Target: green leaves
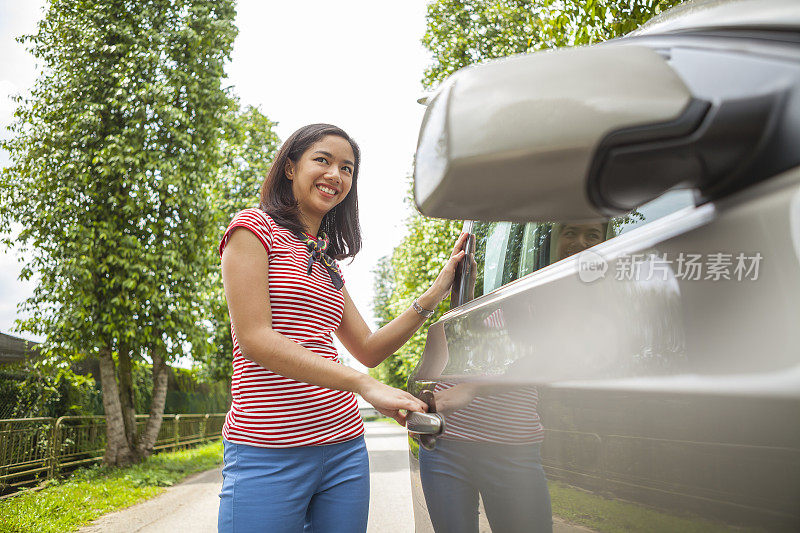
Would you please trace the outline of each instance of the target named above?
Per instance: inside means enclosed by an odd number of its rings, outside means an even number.
[[[425,87],[434,87],[458,69],[484,60],[551,48],[586,45],[621,36],[633,30],[654,16],[683,0],[438,0],[427,5],[427,30],[421,42],[431,53],[433,62],[426,70],[422,82]]]
[[[206,318],[210,325],[211,333],[205,344],[192,355],[202,365],[207,378],[213,379],[229,379],[231,375],[232,343],[229,319],[223,289],[216,246],[234,215],[240,210],[258,205],[260,188],[281,142],[274,130],[277,124],[269,119],[258,109],[251,106],[241,107],[233,100],[222,124],[221,152],[222,156],[216,180],[209,184],[206,191],[212,199],[214,222],[211,226],[210,240],[213,244],[208,249],[207,259],[210,265],[203,291],[198,295],[205,303]]]
[[[406,222],[406,235],[401,244],[396,247],[392,255],[381,260],[373,272],[375,276],[375,296],[373,302],[373,309],[381,327],[410,307],[414,299],[420,296],[433,282],[448,258],[461,229],[462,222],[428,218],[415,213]],[[405,387],[408,377],[420,358],[424,349],[428,325],[436,321],[450,306],[447,298],[432,316],[395,355],[371,371],[371,375],[392,386]]]
[[[208,342],[209,330],[202,295],[218,260],[211,260],[219,224],[217,197],[207,192],[216,184],[223,156],[224,119],[231,107],[230,97],[221,86],[224,62],[230,55],[235,34],[233,0],[156,0],[111,2],[107,0],[52,0],[35,34],[24,39],[43,68],[29,98],[21,100],[10,140],[3,143],[12,163],[0,175],[0,225],[21,225],[18,244],[26,248],[24,276],[38,275],[40,281],[33,296],[23,306],[33,317],[19,326],[24,330],[46,337],[45,352],[52,354],[91,356],[103,348],[130,351],[134,357],[147,357],[155,352],[172,359]]]

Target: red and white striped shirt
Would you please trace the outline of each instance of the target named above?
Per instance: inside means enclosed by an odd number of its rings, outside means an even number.
[[[354,393],[329,389],[283,377],[243,357],[232,327],[233,349],[232,403],[223,427],[223,437],[233,443],[276,448],[331,444],[349,440],[364,434],[364,429]],[[233,219],[222,238],[219,249],[221,255],[233,230],[241,227],[253,232],[265,247],[268,256],[269,294],[273,329],[322,357],[341,363],[331,335],[341,322],[344,304],[343,292],[334,287],[328,272],[319,262],[314,262],[311,275],[307,274],[309,252],[305,245],[289,230],[275,223],[271,217],[258,208],[240,211]]]
[[[544,431],[538,411],[538,392],[535,386],[511,387],[506,391],[493,394],[476,396],[467,406],[446,415],[445,430],[441,438],[464,441],[506,444],[528,444],[539,443],[544,440]],[[450,389],[457,385],[452,382],[441,381],[435,384],[434,392]]]

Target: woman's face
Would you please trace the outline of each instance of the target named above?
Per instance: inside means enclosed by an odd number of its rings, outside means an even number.
[[[327,135],[312,145],[294,162],[287,160],[285,171],[287,178],[292,181],[292,189],[301,211],[304,215],[320,219],[329,211],[344,200],[350,190],[355,169],[355,157],[349,142],[343,138],[335,135]]]
[[[604,229],[603,224],[564,224],[558,238],[557,249],[557,261],[572,255],[580,252],[603,241],[604,239]]]

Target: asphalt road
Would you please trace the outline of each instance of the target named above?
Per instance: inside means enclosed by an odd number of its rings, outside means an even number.
[[[105,515],[89,526],[81,529],[81,533],[127,533],[135,532],[148,533],[217,533],[218,492],[221,486],[221,467],[216,469],[194,475],[155,498],[123,510]],[[368,422],[366,426],[366,442],[370,457],[371,485],[370,512],[368,533],[413,533],[413,516],[409,476],[407,436],[405,430],[398,425],[381,422]]]

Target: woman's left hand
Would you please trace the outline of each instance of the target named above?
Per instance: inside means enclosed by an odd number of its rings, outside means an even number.
[[[424,296],[433,300],[434,305],[427,308],[430,309],[436,306],[449,294],[454,280],[456,268],[459,262],[464,257],[465,253],[464,247],[470,234],[462,232],[455,243],[450,256],[447,262],[439,273],[432,285],[426,292]],[[420,297],[420,304],[424,307],[422,299]]]

